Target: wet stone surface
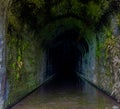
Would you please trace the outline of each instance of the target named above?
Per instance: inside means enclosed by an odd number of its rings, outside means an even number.
[[[75,84],[71,83],[70,84],[65,81],[61,81],[57,82],[54,80],[42,87],[37,90],[23,100],[13,107],[10,109],[113,109],[116,107],[118,107],[117,109],[119,109],[119,108],[119,104],[115,102],[115,101],[106,95],[99,91],[95,88],[86,82],[84,82],[81,80],[80,79],[79,84]]]

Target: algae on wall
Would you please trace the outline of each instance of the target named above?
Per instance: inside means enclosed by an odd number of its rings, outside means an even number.
[[[96,69],[98,81],[97,80],[97,85],[105,91],[116,98],[118,101],[119,103],[120,101],[120,91],[119,93],[120,89],[120,56],[119,58],[120,54],[120,38],[119,34],[114,33],[114,31],[112,27],[115,25],[112,25],[108,28],[109,27],[104,27],[103,30],[103,34],[100,35],[97,41],[98,41],[97,49],[96,53],[97,52],[96,58],[97,60],[97,65]],[[118,26],[118,24],[116,25],[117,26]],[[118,30],[118,27],[116,27],[117,28]],[[117,20],[119,20],[118,18]]]
[[[112,4],[112,0],[108,1],[109,0],[91,0],[87,1],[83,0],[80,1],[76,0],[61,0],[63,1],[54,0],[48,1],[50,0],[13,0],[13,5],[12,3],[11,9],[8,16],[8,32],[6,37],[7,41],[7,67],[8,83],[9,89],[8,98],[6,104],[7,105],[11,104],[19,98],[20,98],[33,89],[38,86],[42,78],[41,73],[37,73],[45,69],[41,67],[45,64],[43,57],[45,58],[43,50],[42,44],[48,43],[54,37],[49,37],[49,32],[55,32],[51,30],[54,29],[56,24],[55,21],[61,23],[64,19],[68,19],[68,23],[67,27],[73,22],[69,23],[69,18],[75,19],[74,20],[75,24],[80,26],[82,31],[82,35],[86,34],[89,35],[89,33],[87,33],[87,29],[90,28],[92,29],[92,33],[98,31],[102,24],[103,26],[105,22],[106,22],[108,17],[113,11],[111,8],[115,8],[116,4]],[[96,47],[95,38],[97,38],[93,35],[89,40],[93,40],[91,41],[90,42],[90,47],[91,53],[88,58],[86,58],[87,56],[83,59],[84,64],[85,63],[84,59],[89,61],[88,62],[89,62],[88,67],[88,76],[91,78],[90,76],[94,75],[94,64],[97,64],[97,62],[92,64],[91,63],[96,60],[93,57],[91,61],[90,62],[89,60],[91,55],[93,54],[95,58],[95,53],[99,56],[99,52],[103,52],[105,48],[101,48],[102,44],[102,43],[106,43],[104,41],[98,42],[98,51],[95,52],[95,45]],[[101,54],[98,58],[98,64],[100,68],[96,67],[96,75],[98,72],[98,84],[103,86],[102,84],[106,82],[104,82],[100,81],[103,79],[100,78],[104,77],[104,81],[108,80],[106,81],[109,83],[104,86],[109,88],[109,85],[112,85],[108,81],[110,81],[110,78],[108,78],[109,73],[103,73],[106,71],[106,65],[102,64],[104,63],[106,64],[103,59],[105,59],[105,58],[104,54]],[[46,37],[42,36],[40,32],[41,28],[47,27],[48,24],[51,24],[53,26],[48,26],[47,31],[45,30]],[[90,66],[91,68],[93,64],[93,69],[91,72]],[[53,36],[57,34],[51,33]],[[102,58],[103,61],[99,62]],[[15,98],[15,100],[14,101],[11,99]],[[16,95],[16,98],[12,96]],[[95,80],[94,84],[97,81]],[[107,67],[108,70],[110,66],[109,67]],[[101,35],[98,36],[101,37]],[[40,78],[38,77],[41,76]]]
[[[17,18],[11,13],[9,13],[8,24],[8,28],[6,38],[6,45],[7,43],[6,49],[7,53],[6,56],[7,60],[6,61],[7,69],[8,87],[8,92],[5,105],[8,106],[9,106],[19,100],[27,94],[39,86],[42,82],[42,75],[41,70],[43,66],[42,64],[43,64],[41,60],[43,57],[44,56],[43,49],[41,48],[39,43],[35,37],[35,33],[29,30],[29,29],[26,24],[21,24]],[[39,71],[38,69],[39,67]]]

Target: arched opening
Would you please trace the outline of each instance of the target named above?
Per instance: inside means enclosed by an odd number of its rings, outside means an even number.
[[[68,83],[72,81],[77,81],[77,73],[81,74],[85,72],[85,71],[90,74],[86,74],[87,79],[98,86],[98,83],[101,85],[103,82],[96,82],[97,79],[102,81],[101,78],[105,79],[108,78],[108,80],[103,88],[107,86],[111,87],[111,79],[113,75],[110,73],[111,77],[110,78],[103,73],[103,76],[101,76],[101,72],[105,72],[107,70],[104,66],[104,62],[100,61],[97,66],[97,60],[95,58],[97,52],[95,47],[96,39],[95,35],[90,36],[89,32],[92,32],[96,34],[96,30],[102,26],[100,25],[109,18],[107,16],[105,20],[105,16],[111,15],[111,11],[108,11],[109,7],[112,2],[108,3],[107,4],[106,9],[102,8],[106,3],[101,3],[99,0],[98,3],[89,1],[76,1],[70,0],[66,1],[64,0],[59,2],[54,0],[52,1],[43,0],[44,2],[39,1],[25,0],[18,1],[16,0],[0,0],[1,5],[0,8],[1,9],[0,16],[0,46],[1,44],[0,51],[0,107],[2,106],[4,101],[5,101],[6,106],[10,105],[37,87],[44,82],[42,77],[45,69],[46,71],[45,76],[49,76],[50,75],[55,74],[56,80],[67,81]],[[48,40],[51,38],[45,37],[41,37],[41,30],[49,23],[54,24],[51,26],[50,24],[44,33],[49,34],[50,31],[48,31],[50,28],[54,30],[53,27],[56,28],[56,25],[64,23],[68,26],[75,24],[82,28],[82,35],[86,34],[90,40],[90,44],[87,43],[86,39],[73,29],[64,31],[60,34],[48,45],[47,52],[47,57],[44,53],[42,44],[38,43],[44,43],[44,39]],[[47,65],[44,69],[45,64],[44,62],[44,58],[47,58]],[[100,36],[100,40],[105,40],[104,35],[99,35],[104,37],[102,39]],[[94,11],[92,6],[97,8],[98,10]],[[69,22],[69,17],[75,18],[75,20],[71,19]],[[61,18],[62,19],[67,19],[66,21],[62,22]],[[103,54],[102,54],[99,59],[103,59]],[[95,71],[97,68],[100,69],[99,72]],[[101,44],[103,41],[99,42],[96,42]],[[99,73],[96,77],[95,73]],[[7,81],[6,78],[6,73],[7,75]],[[87,56],[84,58],[85,54]],[[12,100],[14,96],[14,101]],[[105,49],[100,47],[98,48]],[[95,78],[95,83],[94,80],[94,76]],[[88,70],[87,72],[85,68]],[[96,14],[99,13],[99,15]],[[6,95],[6,97],[3,96]]]
[[[47,54],[47,62],[45,78],[49,76],[54,74],[55,75],[54,82],[55,83],[63,85],[67,84],[68,85],[72,83],[72,84],[76,84],[79,80],[78,73],[80,74],[84,73],[82,71],[82,59],[85,53],[88,53],[89,51],[88,45],[85,39],[86,38],[81,37],[78,31],[74,29],[69,29],[71,30],[67,30],[62,33],[57,37],[48,45]]]

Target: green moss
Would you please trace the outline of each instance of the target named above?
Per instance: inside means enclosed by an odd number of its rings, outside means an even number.
[[[87,1],[83,0],[79,1],[80,0],[50,0],[52,1],[46,0],[13,0],[13,3],[8,13],[8,27],[6,39],[7,41],[7,71],[9,87],[9,91],[8,100],[6,101],[6,105],[10,105],[11,104],[23,96],[31,90],[38,86],[40,80],[39,79],[37,70],[42,68],[42,62],[38,61],[43,59],[44,53],[44,47],[51,42],[64,31],[69,30],[74,28],[75,29],[79,32],[80,36],[80,37],[84,37],[88,41],[92,40],[96,41],[96,37],[96,33],[100,34],[100,32],[96,31],[97,26],[103,22],[105,18],[104,18],[110,7],[109,8],[111,1],[105,0],[91,0]],[[103,26],[101,30],[106,35],[101,36],[97,36],[98,40],[99,40],[98,43],[96,51],[96,56],[99,61],[97,66],[100,66],[100,69],[98,68],[99,71],[98,78],[108,77],[108,79],[111,79],[111,74],[109,70],[106,70],[111,67],[109,66],[108,65],[108,58],[109,54],[107,49],[106,48],[109,44],[113,44],[114,46],[114,41],[111,40],[111,32],[108,27]],[[105,70],[105,74],[101,76],[101,67],[106,69]],[[110,88],[112,85],[112,83],[110,83]]]
[[[37,48],[35,47],[37,46],[39,42],[36,42],[35,37],[34,39],[35,34],[31,32],[29,32],[28,27],[27,28],[25,24],[24,26],[20,24],[18,19],[15,16],[11,15],[9,17],[8,27],[8,31],[6,36],[7,46],[7,75],[9,87],[9,91],[7,100],[5,104],[5,106],[8,106],[14,103],[23,97],[28,93],[40,85],[40,79],[38,76],[37,68],[35,67],[39,66],[38,63],[37,57],[36,55],[38,54],[35,53]],[[42,48],[41,50],[40,47],[38,51],[42,52]],[[15,19],[15,23],[14,21]]]
[[[96,20],[97,22],[100,17],[102,13],[102,10],[100,4],[96,4],[95,2],[91,1],[88,3],[87,9],[89,10],[88,13],[88,14],[91,18],[92,19]]]

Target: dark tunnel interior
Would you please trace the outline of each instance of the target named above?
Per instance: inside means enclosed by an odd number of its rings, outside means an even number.
[[[59,37],[55,38],[49,46],[49,49],[47,51],[47,61],[46,76],[48,76],[54,74],[55,74],[55,76],[54,80],[51,80],[55,83],[61,85],[69,85],[78,83],[79,79],[77,72],[82,73],[82,58],[84,55],[84,54],[88,52],[88,45],[85,39],[79,36],[79,33],[75,30],[68,30],[66,31],[58,36]]]

